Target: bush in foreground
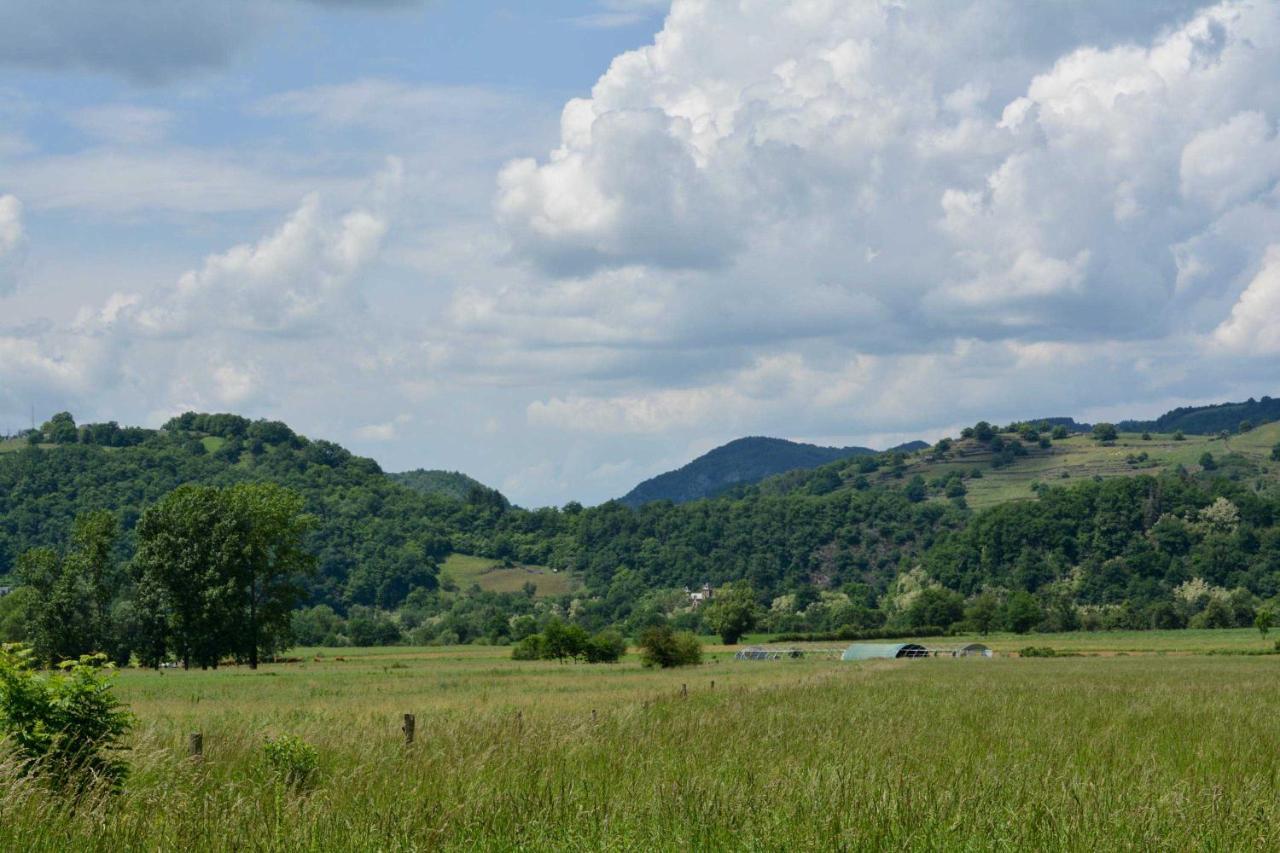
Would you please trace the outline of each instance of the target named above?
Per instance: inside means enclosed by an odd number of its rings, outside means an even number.
[[[42,775],[58,787],[85,787],[98,778],[118,787],[127,775],[128,766],[118,755],[122,739],[132,728],[132,716],[113,695],[110,674],[112,668],[104,655],[85,655],[74,661],[64,661],[54,673],[41,673],[36,669],[34,651],[22,644],[0,645],[0,727],[25,765],[25,772]]]
[[[675,632],[668,624],[648,628],[639,636],[642,664],[647,667],[658,666],[664,668],[697,664],[701,662],[701,646],[696,636],[690,632]]]
[[[318,774],[319,762],[318,750],[300,738],[292,735],[283,735],[274,739],[268,738],[263,747],[262,755],[265,766],[284,784],[298,791],[306,790],[312,786]]]

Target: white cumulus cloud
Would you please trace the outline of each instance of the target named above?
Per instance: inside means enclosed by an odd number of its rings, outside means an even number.
[[[122,324],[135,333],[158,336],[186,336],[218,329],[244,333],[291,335],[315,333],[340,320],[358,305],[358,293],[351,287],[356,276],[377,255],[389,226],[386,216],[361,206],[338,217],[326,212],[318,195],[308,196],[277,230],[256,242],[242,244],[206,258],[202,266],[185,272],[172,287],[160,289],[142,298],[134,294],[113,294],[95,319],[104,325]]]

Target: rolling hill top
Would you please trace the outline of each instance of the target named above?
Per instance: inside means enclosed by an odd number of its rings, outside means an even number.
[[[430,495],[440,495],[458,500],[466,500],[474,489],[487,489],[482,483],[461,472],[438,470],[415,469],[411,471],[387,474],[390,479],[420,493]]]

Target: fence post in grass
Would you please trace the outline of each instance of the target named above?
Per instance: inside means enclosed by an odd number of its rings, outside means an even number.
[[[710,688],[713,692],[715,685],[715,681],[711,679],[710,684]]]
[[[403,714],[403,723],[402,730],[404,734],[405,745],[407,746],[412,744],[414,740],[415,728],[415,716],[409,713]]]
[[[523,725],[522,714],[522,710],[517,710],[516,715],[516,726],[517,734],[521,734]]]
[[[593,708],[591,712],[591,718],[593,724],[597,722],[597,711]]]
[[[682,698],[687,698],[688,694],[687,685],[686,683],[682,683],[682,688],[681,692]]]
[[[190,733],[188,740],[188,753],[191,760],[198,762],[203,760],[203,737],[202,733]]]

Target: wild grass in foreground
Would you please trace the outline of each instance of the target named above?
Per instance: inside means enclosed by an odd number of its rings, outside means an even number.
[[[1280,732],[1274,710],[1280,702],[1280,662],[1273,658],[1152,657],[717,664],[678,674],[642,672],[633,662],[606,668],[510,663],[489,656],[408,660],[404,669],[316,670],[298,680],[237,672],[125,675],[141,721],[132,756],[135,769],[124,792],[70,805],[6,769],[0,777],[0,849],[31,850],[743,849],[1255,849],[1280,846]],[[289,783],[262,755],[265,736],[295,735],[318,748],[318,765],[305,787]],[[195,725],[206,731],[207,758],[195,764],[183,757],[184,732]],[[392,709],[419,710],[417,743],[404,747]],[[447,675],[433,700],[427,680],[458,667],[472,671],[480,691]],[[324,683],[334,693],[301,699],[302,685]],[[215,685],[243,691],[244,704]],[[397,676],[420,691],[395,689]]]

